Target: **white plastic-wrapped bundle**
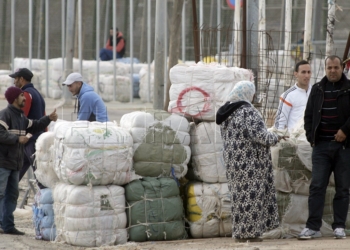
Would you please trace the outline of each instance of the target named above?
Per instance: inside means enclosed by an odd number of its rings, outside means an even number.
[[[21,58],[18,57],[14,58],[14,66],[12,67],[13,71],[15,71],[20,68],[31,68],[32,71],[34,70],[36,71],[40,71],[45,70],[46,63],[44,59],[32,59],[31,62],[31,67],[30,66],[30,59],[28,58]]]
[[[53,205],[52,190],[48,188],[43,189],[39,189],[34,198],[35,202],[32,207],[33,213],[33,223],[35,230],[36,235],[36,239],[41,239],[49,241],[54,241],[56,237],[56,229],[54,221],[54,214]]]
[[[88,247],[98,247],[104,245],[110,245],[123,244],[127,242],[127,233],[126,229],[127,220],[125,210],[125,203],[124,188],[119,186],[112,185],[108,186],[96,186],[92,187],[84,186],[75,186],[62,183],[58,183],[55,187],[53,194],[54,202],[55,221],[57,236],[56,241],[61,242],[65,242],[72,245]]]
[[[47,87],[47,82],[45,78],[41,83],[41,91],[45,96],[47,93],[47,89],[48,91],[48,95],[47,97],[55,99],[57,99],[61,98],[62,94],[62,84],[57,82],[58,81],[50,80],[48,81],[48,85]]]
[[[56,124],[54,130],[55,135],[54,148],[54,169],[60,181],[71,184],[78,185],[108,185],[112,184],[119,185],[124,185],[137,177],[132,169],[133,145],[132,137],[128,131],[111,122],[103,123],[97,122],[78,121],[74,122],[61,122]]]
[[[213,122],[203,122],[196,125],[191,122],[191,129],[190,133],[191,137],[191,168],[188,170],[193,172],[194,175],[198,180],[210,183],[227,182],[226,174],[226,170],[223,158],[223,143],[221,137],[220,126]]]
[[[140,87],[139,94],[141,101],[146,102],[148,102],[148,95],[150,95],[150,102],[153,102],[153,96],[154,76],[154,63],[153,61],[150,67],[150,72],[148,70],[148,65],[143,66],[140,70],[139,72],[140,82]],[[150,73],[150,83],[149,82],[150,87],[150,89],[148,85],[148,78]]]
[[[170,100],[168,110],[169,112],[181,114],[201,120],[215,121],[215,116],[217,109],[221,106],[232,89],[237,82],[244,80],[253,81],[253,75],[250,70],[234,67],[228,67],[217,64],[203,64],[199,63],[196,65],[189,66],[185,64],[176,64],[170,71],[170,79],[172,84],[169,92]]]
[[[187,218],[190,224],[190,231],[193,238],[200,238],[224,236],[230,236],[232,233],[232,221],[230,196],[227,183],[208,184],[200,182],[190,183],[187,189]]]
[[[13,81],[12,78],[7,75],[9,74],[0,74],[0,86],[1,94],[4,94],[9,87],[13,85]],[[11,73],[12,72],[8,73],[11,74]]]
[[[53,165],[54,167],[53,160],[54,140],[55,136],[53,132],[49,131],[44,133],[40,135],[36,141],[35,148],[36,148],[35,157],[35,163],[36,167],[35,174],[37,180],[43,185],[52,189],[59,180],[54,170]]]
[[[100,75],[99,78],[99,92],[102,98],[105,102],[112,101],[114,96],[114,82],[115,82],[115,86],[116,90],[116,101],[125,102],[131,101],[130,100],[130,77],[128,76],[121,76],[117,75],[116,78],[116,82],[114,78],[113,74],[111,75]],[[95,82],[98,80],[96,79],[93,81]]]
[[[136,174],[143,176],[158,177],[176,176],[178,179],[187,173],[187,165],[189,161],[191,153],[190,147],[189,124],[185,118],[175,114],[170,114],[161,110],[155,110],[146,112],[136,111],[123,115],[120,122],[120,126],[127,129],[133,137],[134,145],[134,167]]]

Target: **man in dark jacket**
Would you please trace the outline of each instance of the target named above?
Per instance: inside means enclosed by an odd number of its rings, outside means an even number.
[[[0,219],[2,219],[2,229],[5,234],[10,234],[23,235],[24,233],[15,228],[13,212],[15,211],[19,194],[18,186],[19,178],[19,172],[23,165],[24,145],[28,142],[29,138],[28,133],[33,134],[43,130],[49,125],[51,121],[57,121],[56,109],[49,116],[45,116],[38,120],[31,120],[24,116],[22,109],[24,107],[26,100],[22,90],[16,87],[10,87],[5,91],[5,96],[9,104],[6,108],[0,111],[0,186],[0,204],[3,204],[0,215]]]
[[[45,116],[45,102],[43,98],[37,89],[36,89],[31,81],[33,74],[29,69],[25,68],[20,68],[14,73],[8,76],[14,78],[14,83],[16,87],[20,88],[24,91],[24,95],[26,99],[25,105],[22,109],[25,116],[29,119],[37,120]],[[33,167],[35,148],[35,144],[37,139],[45,130],[45,129],[33,135],[25,145],[24,148],[24,157],[23,166],[20,171],[19,176],[19,182],[21,180],[31,165]],[[38,184],[40,188],[45,188],[39,182]]]
[[[350,171],[350,141],[347,139],[350,134],[350,82],[343,73],[342,62],[338,56],[329,56],[325,61],[326,76],[319,82],[313,85],[305,111],[304,124],[307,139],[313,148],[312,157],[312,180],[310,185],[309,204],[309,215],[306,226],[298,236],[299,239],[308,239],[321,237],[320,229],[322,225],[322,219],[326,190],[331,174],[333,171],[336,185],[336,193],[333,200],[334,220],[332,227],[334,231],[334,238],[339,239],[347,238],[344,231],[349,205]]]

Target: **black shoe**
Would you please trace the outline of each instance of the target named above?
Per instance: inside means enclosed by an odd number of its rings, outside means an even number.
[[[15,228],[13,228],[7,231],[4,231],[4,234],[20,235],[24,235],[25,233],[20,231]]]

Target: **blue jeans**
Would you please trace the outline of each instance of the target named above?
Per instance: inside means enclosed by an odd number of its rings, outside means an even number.
[[[9,170],[4,168],[0,168],[0,204],[4,204],[2,205],[2,212],[0,208],[0,217],[2,214],[2,223],[2,227],[4,231],[8,231],[14,228],[15,224],[14,223],[14,219],[13,212],[15,211],[19,194],[18,184],[19,182],[19,171]]]
[[[312,177],[308,202],[309,208],[309,217],[305,226],[313,230],[319,231],[322,225],[322,218],[325,200],[326,189],[328,184],[331,173],[334,172],[335,182],[335,189],[336,193],[333,199],[333,203],[334,221],[332,225],[332,229],[339,228],[345,228],[345,224],[347,216],[349,205],[350,170],[350,148],[344,148],[342,143],[340,143],[333,141],[328,142],[321,142],[313,148],[312,157],[312,162],[313,166],[312,173]]]
[[[109,49],[102,48],[100,51],[100,57],[101,61],[108,61],[113,59],[113,51],[111,50],[107,50]],[[116,51],[116,58],[122,58],[122,56],[118,53]]]

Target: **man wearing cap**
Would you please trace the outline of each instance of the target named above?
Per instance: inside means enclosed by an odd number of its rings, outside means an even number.
[[[19,172],[23,165],[24,145],[28,142],[29,138],[28,133],[34,134],[44,129],[49,125],[51,121],[57,121],[56,109],[49,116],[45,116],[38,120],[32,120],[27,118],[24,114],[22,109],[25,105],[26,99],[22,90],[19,88],[12,86],[7,89],[5,93],[5,97],[9,103],[7,107],[0,111],[0,196],[0,204],[2,204],[2,212],[0,216],[2,220],[2,228],[1,233],[19,235],[25,234],[15,228],[13,212],[15,211],[19,194],[18,186],[19,180]]]
[[[91,86],[83,82],[83,77],[78,73],[71,73],[63,83],[63,85],[66,85],[68,89],[72,94],[72,95],[77,97],[78,105],[78,114],[77,119],[80,120],[94,121],[103,122],[108,122],[108,117],[107,110],[102,99],[94,90]]]
[[[37,120],[44,116],[45,116],[45,102],[43,98],[37,89],[36,89],[31,81],[33,74],[29,69],[25,68],[20,68],[14,73],[8,76],[14,78],[14,82],[15,86],[23,90],[26,101],[26,105],[22,109],[25,116],[29,119],[35,119]],[[24,150],[25,155],[24,156],[23,166],[20,171],[19,178],[19,182],[25,174],[31,165],[33,168],[33,161],[34,163],[33,155],[35,152],[35,145],[37,138],[47,129],[45,129],[33,135],[25,145]],[[45,188],[41,183],[37,183],[40,188]]]

